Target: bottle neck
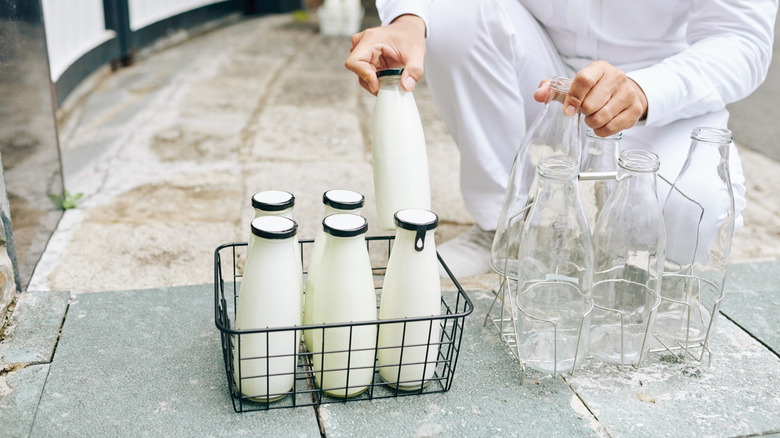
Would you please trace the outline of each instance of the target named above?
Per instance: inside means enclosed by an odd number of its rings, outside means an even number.
[[[335,214],[346,213],[358,215],[361,215],[361,210],[360,208],[351,210],[347,210],[339,209],[329,205],[325,205],[325,212],[323,217],[327,217],[327,216]]]
[[[400,85],[400,76],[392,75],[394,76],[384,76],[379,78],[379,84],[380,90],[393,91],[398,91],[405,92]]]

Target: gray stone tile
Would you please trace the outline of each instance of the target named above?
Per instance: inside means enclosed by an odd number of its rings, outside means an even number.
[[[34,365],[13,371],[4,376],[0,376],[0,424],[2,428],[0,435],[8,438],[27,437],[31,429],[50,366],[51,365]]]
[[[667,353],[650,353],[640,369],[627,368],[621,372],[618,368],[590,360],[576,376],[566,379],[612,437],[654,436],[743,436],[780,430],[780,396],[780,359],[722,316],[709,344],[714,357],[711,366],[707,366],[706,355],[703,363],[690,360],[684,362]]]
[[[79,295],[72,303],[33,427],[31,436],[242,436],[320,436],[314,409],[310,407],[243,413],[234,413],[227,387],[218,331],[214,324],[212,285]]]
[[[468,293],[475,305],[475,310],[466,320],[461,350],[451,390],[445,393],[419,395],[400,398],[375,400],[369,403],[361,401],[324,405],[320,410],[326,435],[330,437],[347,436],[601,436],[604,430],[582,404],[563,379],[553,379],[531,371],[522,386],[518,380],[520,368],[491,325],[483,327],[482,322],[493,295],[482,290]]]
[[[729,269],[729,276],[727,281],[726,292],[721,308],[721,312],[780,356],[780,280],[780,262],[764,262],[762,263],[748,263],[732,265]]]
[[[68,306],[69,292],[25,292],[20,295],[13,314],[6,329],[6,337],[0,345],[0,364],[39,363],[46,363],[50,362]]]

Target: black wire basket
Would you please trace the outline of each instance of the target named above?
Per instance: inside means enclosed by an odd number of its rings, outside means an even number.
[[[338,324],[319,324],[252,330],[239,330],[235,328],[235,312],[241,278],[241,264],[245,256],[247,243],[230,243],[219,246],[215,251],[215,321],[221,335],[222,350],[228,386],[235,412],[243,412],[387,398],[393,398],[448,391],[452,385],[463,333],[465,317],[473,311],[473,305],[442,259],[437,258],[457,289],[442,292],[440,316],[380,320]],[[272,337],[295,343],[286,353],[264,355],[234,360],[234,348],[240,348],[242,336],[264,337],[266,347]],[[386,264],[393,242],[393,236],[366,237],[373,264],[382,265],[373,268],[376,292],[380,293]],[[401,340],[401,345],[390,347],[378,347],[380,327],[391,324],[402,332],[402,340],[408,330],[428,327],[427,342],[412,344]],[[323,359],[334,355],[346,355],[348,365],[352,356],[373,355],[372,365],[327,368]],[[348,348],[325,351],[325,335],[335,330],[349,331],[349,344]],[[307,330],[320,331],[321,347],[317,353],[307,351],[301,335]],[[352,347],[353,334],[366,330],[375,333],[372,346]],[[325,374],[346,373],[346,384],[337,387],[320,386],[320,382],[325,382]],[[396,364],[379,365],[377,358],[383,349],[391,349],[399,358]],[[286,361],[295,364],[293,372],[276,372],[270,363],[275,361]],[[291,390],[274,392],[269,382],[284,379],[292,382]],[[240,388],[250,387],[250,381],[264,389],[262,397],[243,394]],[[264,361],[263,372],[252,371],[244,363],[248,361]],[[350,385],[350,374],[368,376],[370,382]],[[417,367],[419,378],[402,377],[402,368]],[[301,258],[311,250],[312,240],[300,241]],[[422,360],[404,360],[404,352],[409,357],[419,357],[423,350]]]

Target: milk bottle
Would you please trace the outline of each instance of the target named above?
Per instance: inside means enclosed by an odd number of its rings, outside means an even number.
[[[406,209],[398,211],[395,215],[397,230],[396,237],[388,263],[382,290],[379,315],[380,320],[414,317],[428,317],[441,315],[441,290],[436,249],[433,235],[438,223],[438,215],[426,210]],[[392,385],[402,390],[416,390],[431,378],[436,366],[440,328],[440,320],[428,320],[402,323],[382,324],[379,329],[378,360],[380,376]]]
[[[386,230],[394,230],[394,213],[401,209],[414,208],[429,210],[431,204],[429,174],[426,145],[422,125],[413,94],[402,89],[400,85],[400,75],[404,69],[397,68],[377,71],[380,87],[377,96],[373,129],[373,164],[375,193],[378,212],[382,228]]]
[[[376,320],[376,298],[370,261],[364,235],[367,230],[367,222],[362,216],[351,214],[335,214],[324,218],[323,225],[326,237],[321,264],[316,280],[316,292],[313,302],[312,324],[355,323]],[[373,380],[376,342],[376,324],[313,329],[312,357],[315,379],[320,388],[327,394],[338,397],[348,397],[362,393]]]
[[[279,216],[263,216],[252,221],[251,230],[256,239],[251,255],[248,259],[246,271],[242,279],[236,309],[236,330],[248,330],[301,325],[301,269],[294,250],[297,225],[293,220]],[[241,334],[235,336],[233,346],[234,376],[239,392],[255,401],[268,402],[284,397],[293,386],[298,338],[295,331],[278,331],[280,332]]]
[[[305,294],[304,309],[304,325],[308,325],[312,324],[314,293],[315,295],[317,273],[319,269],[325,244],[325,235],[324,228],[320,226],[315,237],[312,252],[309,261],[304,292]],[[323,195],[323,203],[325,206],[325,212],[323,218],[334,214],[346,212],[359,215],[364,203],[364,195],[353,191],[336,189],[326,191]],[[304,330],[304,337],[306,348],[312,352],[313,336],[312,330]]]
[[[255,213],[254,218],[265,216],[281,216],[292,219],[295,197],[290,193],[285,191],[275,190],[268,190],[255,193],[250,200]],[[254,234],[251,233],[248,241],[247,256],[251,253],[255,238]]]

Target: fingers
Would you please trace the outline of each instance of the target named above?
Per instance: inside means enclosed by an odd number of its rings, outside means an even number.
[[[564,102],[564,113],[571,116],[578,111],[585,116],[584,121],[598,136],[609,136],[634,126],[637,122],[646,112],[647,103],[644,94],[639,86],[627,77],[623,71],[604,61],[595,61],[579,71],[573,80],[568,94]]]
[[[402,87],[408,91],[413,91],[423,74],[423,63],[425,52],[425,24],[420,17],[412,15],[402,15],[389,25],[368,29],[353,36],[351,41],[350,54],[345,63],[345,67],[357,75],[361,86],[373,94],[377,94],[379,87],[379,82],[376,77],[376,72],[381,69],[406,66],[401,78]]]
[[[537,90],[535,91],[533,96],[535,101],[542,103],[546,102],[549,98],[551,91],[549,86],[550,78],[545,80],[541,81],[539,85]]]

